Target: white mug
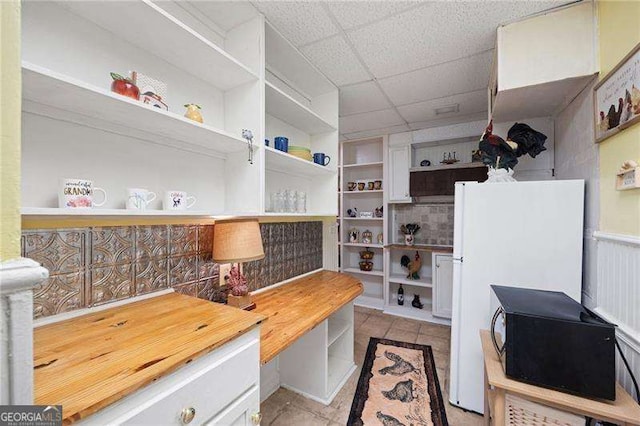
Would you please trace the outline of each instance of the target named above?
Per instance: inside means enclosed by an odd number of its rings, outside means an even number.
[[[149,203],[156,199],[156,195],[155,193],[142,188],[128,188],[127,191],[126,210],[145,210]]]
[[[183,191],[166,191],[163,202],[163,208],[166,210],[185,210],[190,208],[194,205],[196,201],[196,197],[191,196],[187,196],[187,193]]]
[[[62,178],[64,179],[60,179],[60,187],[58,196],[59,208],[86,208],[99,207],[105,204],[107,200],[107,194],[102,188],[94,187],[92,181],[84,179]],[[102,202],[98,203],[94,201],[94,192],[100,192],[103,196]]]

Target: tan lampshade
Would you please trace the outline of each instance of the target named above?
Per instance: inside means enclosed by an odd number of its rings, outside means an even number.
[[[257,219],[235,219],[237,220],[216,221],[214,226],[213,251],[213,260],[218,263],[230,263],[243,262],[257,260],[264,258],[264,252],[259,224]]]

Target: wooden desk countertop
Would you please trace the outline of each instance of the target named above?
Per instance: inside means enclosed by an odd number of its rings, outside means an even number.
[[[83,418],[128,395],[196,358],[210,352],[255,327],[266,318],[262,315],[175,293],[171,293],[38,327],[34,331],[34,380],[35,404],[63,404],[64,423],[69,423]]]
[[[331,271],[321,271],[306,277],[298,279],[278,287],[253,295],[252,300],[257,304],[254,311],[268,317],[261,327],[261,363],[266,364],[294,342],[301,336],[315,327],[346,304],[350,302],[363,292],[363,287],[360,281],[349,275]]]
[[[640,407],[635,401],[620,385],[616,383],[616,400],[612,402],[585,398],[520,382],[506,377],[501,363],[493,346],[489,330],[481,330],[480,335],[482,343],[487,379],[488,383],[496,388],[505,390],[529,400],[570,412],[616,423],[623,422],[629,424],[640,425]]]

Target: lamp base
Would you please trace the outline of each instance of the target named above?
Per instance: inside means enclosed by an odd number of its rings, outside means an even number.
[[[227,298],[227,305],[235,307],[242,309],[244,309],[252,305],[251,297],[249,294],[242,296],[235,296],[230,294]]]

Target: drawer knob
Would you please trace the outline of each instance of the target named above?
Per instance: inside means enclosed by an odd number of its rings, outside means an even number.
[[[253,424],[258,425],[260,424],[262,418],[262,414],[259,412],[258,412],[251,415],[251,422],[252,420]]]
[[[196,412],[195,408],[191,407],[187,408],[184,408],[181,413],[180,417],[183,424],[187,424],[191,422],[194,418],[196,414]]]

